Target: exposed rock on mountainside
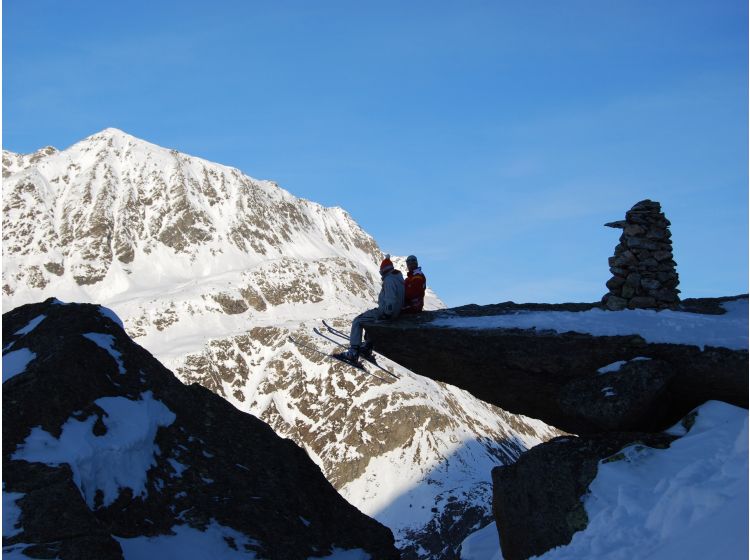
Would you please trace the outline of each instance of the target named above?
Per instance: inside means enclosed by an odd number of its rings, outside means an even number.
[[[94,305],[64,304],[51,300],[40,304],[23,306],[3,315],[3,494],[20,509],[16,527],[4,528],[3,546],[10,550],[21,549],[34,557],[85,558],[120,558],[133,538],[176,538],[187,531],[220,533],[224,548],[257,553],[261,558],[303,558],[327,556],[337,549],[363,549],[376,558],[399,558],[390,530],[351,507],[332,487],[302,449],[275,434],[266,424],[240,411],[199,385],[185,386],[146,351],[131,341],[109,311]]]
[[[254,180],[236,170],[149,144],[114,129],[107,129],[62,152],[47,148],[28,156],[3,151],[3,244],[11,265],[3,274],[5,295],[13,295],[18,289],[58,287],[71,283],[81,286],[95,285],[114,272],[127,275],[137,272],[135,262],[148,255],[159,259],[155,271],[169,271],[170,266],[184,271],[187,265],[200,266],[201,271],[222,270],[223,263],[239,255],[255,255],[255,263],[288,255],[298,257],[348,255],[360,260],[364,254],[374,265],[379,254],[375,241],[358,227],[342,209],[326,209],[314,203],[294,197],[271,182]]]
[[[289,343],[289,334],[327,353],[336,346],[311,334],[324,318],[347,331],[352,317],[375,305],[380,282],[376,264],[383,258],[375,241],[340,208],[329,208],[295,197],[271,182],[254,179],[235,169],[151,144],[109,128],[62,151],[47,148],[29,156],[4,152],[3,302],[5,310],[53,296],[62,300],[98,303],[114,310],[123,320],[126,332],[184,381],[197,382],[271,425],[278,432],[304,448],[342,495],[362,511],[391,527],[406,558],[452,558],[464,535],[491,519],[491,468],[515,460],[521,452],[560,433],[540,421],[509,414],[462,391],[415,375],[385,361],[402,378],[393,384],[381,381]],[[428,286],[426,309],[444,307]],[[404,259],[394,258],[394,265],[404,270]]]
[[[235,404],[255,412],[278,433],[302,443],[339,491],[366,513],[403,528],[396,536],[404,558],[451,558],[462,539],[477,527],[490,521],[491,488],[489,475],[492,467],[514,461],[528,448],[559,433],[538,421],[511,414],[473,398],[464,391],[415,376],[385,360],[381,362],[402,378],[367,376],[302,347],[288,346],[288,334],[305,344],[318,344],[305,326],[295,331],[277,327],[259,327],[228,340],[211,342],[203,353],[190,356],[179,373],[184,380],[197,380]]]
[[[378,350],[419,374],[465,389],[478,398],[512,412],[538,418],[567,431],[580,434],[632,430],[658,431],[674,424],[692,409],[708,400],[719,400],[748,408],[748,350],[707,347],[702,350],[694,345],[649,343],[636,334],[623,336],[598,336],[573,332],[542,331],[533,329],[468,329],[430,326],[433,318],[450,316],[454,309],[423,314],[415,318],[403,318],[397,322],[372,325],[368,330]],[[478,316],[539,310],[539,306],[507,306],[455,310],[461,316]],[[614,362],[622,362],[622,368],[604,378],[597,374],[599,369]],[[572,310],[570,305],[548,305],[541,309],[564,311]],[[691,300],[693,308],[712,308],[713,299],[702,303]],[[605,386],[620,396],[617,400],[608,399]],[[574,310],[582,311],[595,305],[580,304]],[[635,358],[650,358],[648,362],[638,362]]]

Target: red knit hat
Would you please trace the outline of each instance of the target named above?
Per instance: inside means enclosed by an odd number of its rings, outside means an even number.
[[[380,271],[381,275],[385,274],[393,270],[395,268],[394,267],[390,259],[390,255],[386,253],[386,255],[380,266]]]

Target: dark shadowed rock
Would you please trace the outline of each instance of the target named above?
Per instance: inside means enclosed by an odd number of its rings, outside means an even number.
[[[624,430],[644,430],[656,424],[670,423],[663,415],[673,407],[663,405],[670,399],[667,393],[670,383],[677,374],[667,363],[657,360],[639,361],[626,362],[618,371],[599,375],[588,376],[574,380],[562,387],[559,399],[561,409],[572,417],[588,423],[601,432]]]
[[[493,469],[493,510],[500,535],[503,555],[507,560],[526,558],[569,543],[574,533],[585,528],[588,521],[581,499],[596,474],[598,463],[632,444],[665,448],[675,437],[660,433],[709,400],[718,400],[748,408],[748,350],[649,343],[639,336],[601,336],[530,329],[468,329],[431,327],[431,320],[445,313],[461,316],[498,315],[526,310],[579,311],[595,308],[597,304],[514,304],[510,302],[489,306],[469,306],[369,325],[367,332],[378,351],[422,375],[463,388],[479,398],[511,412],[538,418],[559,428],[583,435],[559,438],[537,446],[522,455],[516,463]],[[682,301],[680,308],[684,311],[713,314],[726,312],[720,304],[740,297]]]
[[[431,319],[446,313],[462,316],[496,315],[524,310],[581,311],[594,308],[596,304],[504,304],[484,306],[469,306],[369,325],[367,330],[376,350],[421,375],[465,389],[478,398],[510,412],[537,418],[566,431],[580,434],[630,430],[659,431],[677,422],[692,409],[709,400],[718,400],[748,408],[748,351],[674,344],[648,343],[639,336],[597,336],[572,332],[561,333],[531,329],[466,329],[430,326]],[[618,361],[628,362],[638,357],[645,357],[659,363],[651,365],[637,365],[610,379],[617,384],[617,404],[603,391],[608,381],[596,373],[600,368]],[[687,300],[688,310],[715,313],[729,297],[707,300]],[[626,379],[627,371],[636,373],[633,379]]]
[[[615,455],[626,446],[636,444],[660,448],[668,447],[675,437],[663,434],[610,433],[611,434],[580,437],[561,437],[539,445],[526,452],[516,463],[492,470],[494,496],[493,509],[499,533],[503,557],[507,560],[518,560],[541,554],[555,547],[569,544],[575,532],[583,530],[589,522],[582,499],[596,475],[599,461]]]
[[[299,446],[276,435],[269,426],[198,385],[186,386],[127,335],[109,313],[96,305],[62,304],[51,300],[21,307],[3,315],[3,357],[18,351],[35,354],[23,371],[3,382],[3,491],[24,494],[16,502],[20,510],[20,533],[3,540],[4,546],[17,544],[36,557],[82,558],[123,558],[118,538],[169,535],[176,525],[202,530],[215,523],[248,537],[244,543],[233,542],[228,545],[267,558],[306,559],[330,554],[333,549],[363,549],[376,558],[399,558],[391,531],[349,505],[325,479],[319,469]],[[142,492],[124,485],[109,502],[101,489],[78,486],[68,463],[46,464],[12,457],[26,448],[32,428],[46,431],[48,440],[61,437],[66,425],[87,426],[90,438],[106,436],[113,420],[106,409],[107,396],[121,403],[151,402],[167,408],[172,422],[163,422],[155,432],[153,458]]]

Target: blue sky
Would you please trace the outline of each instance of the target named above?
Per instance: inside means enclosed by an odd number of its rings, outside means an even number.
[[[418,255],[433,289],[451,306],[469,303],[596,301],[607,291],[608,263],[620,233],[602,225],[621,218],[634,203],[646,198],[659,201],[671,222],[683,298],[730,295],[748,292],[748,8],[746,0],[667,1],[589,0],[427,2],[237,1],[62,2],[58,0],[5,0],[2,5],[3,148],[26,154],[48,144],[62,149],[108,126],[158,144],[239,168],[252,177],[274,180],[295,195],[348,210],[387,252]]]

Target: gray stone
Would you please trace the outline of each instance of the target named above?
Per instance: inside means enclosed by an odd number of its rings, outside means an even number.
[[[609,227],[613,228],[620,229],[624,228],[627,224],[627,221],[623,220],[618,221],[610,222],[603,224],[606,226],[604,227]]]
[[[670,223],[661,211],[661,204],[647,199],[639,202],[626,212],[626,220],[617,222],[611,222],[607,225],[623,229],[619,244],[615,248],[613,257],[609,259],[610,270],[617,277],[623,276],[629,279],[623,286],[608,282],[607,286],[613,294],[629,300],[636,297],[655,297],[657,292],[661,293],[662,289],[673,289],[678,283],[672,251]],[[642,299],[633,304],[629,303],[628,307],[654,307],[657,303],[651,304],[648,299]],[[657,276],[657,272],[669,274],[671,276]],[[669,306],[674,303],[670,295]],[[641,278],[647,279],[642,285]]]
[[[607,281],[606,286],[611,290],[616,290],[621,287],[625,283],[625,279],[619,276],[614,276],[609,280]]]
[[[633,297],[637,294],[637,288],[631,284],[626,283],[622,286],[621,290],[620,295],[627,300]]]
[[[645,308],[647,309],[656,307],[656,300],[654,297],[646,296],[636,296],[629,300],[628,304],[628,308],[632,309]]]
[[[640,225],[629,225],[624,228],[624,235],[629,236],[640,236],[646,233],[646,229]]]
[[[632,272],[626,276],[626,283],[634,288],[639,286],[643,277],[639,273],[635,272]]]
[[[497,525],[503,558],[507,560],[519,560],[537,556],[553,548],[569,544],[575,533],[586,528],[589,521],[583,503],[583,499],[598,470],[599,462],[603,460],[617,460],[622,449],[633,444],[662,449],[669,447],[675,436],[634,432],[599,436],[559,437],[539,445],[524,453],[516,463],[492,469],[493,489],[493,512]]]
[[[661,250],[663,251],[658,251],[653,254],[653,257],[658,261],[664,261],[670,259],[672,259],[673,255],[672,251],[668,250]]]
[[[613,311],[624,310],[627,306],[627,300],[621,297],[616,296],[610,294],[607,298],[605,304],[607,309]]]

